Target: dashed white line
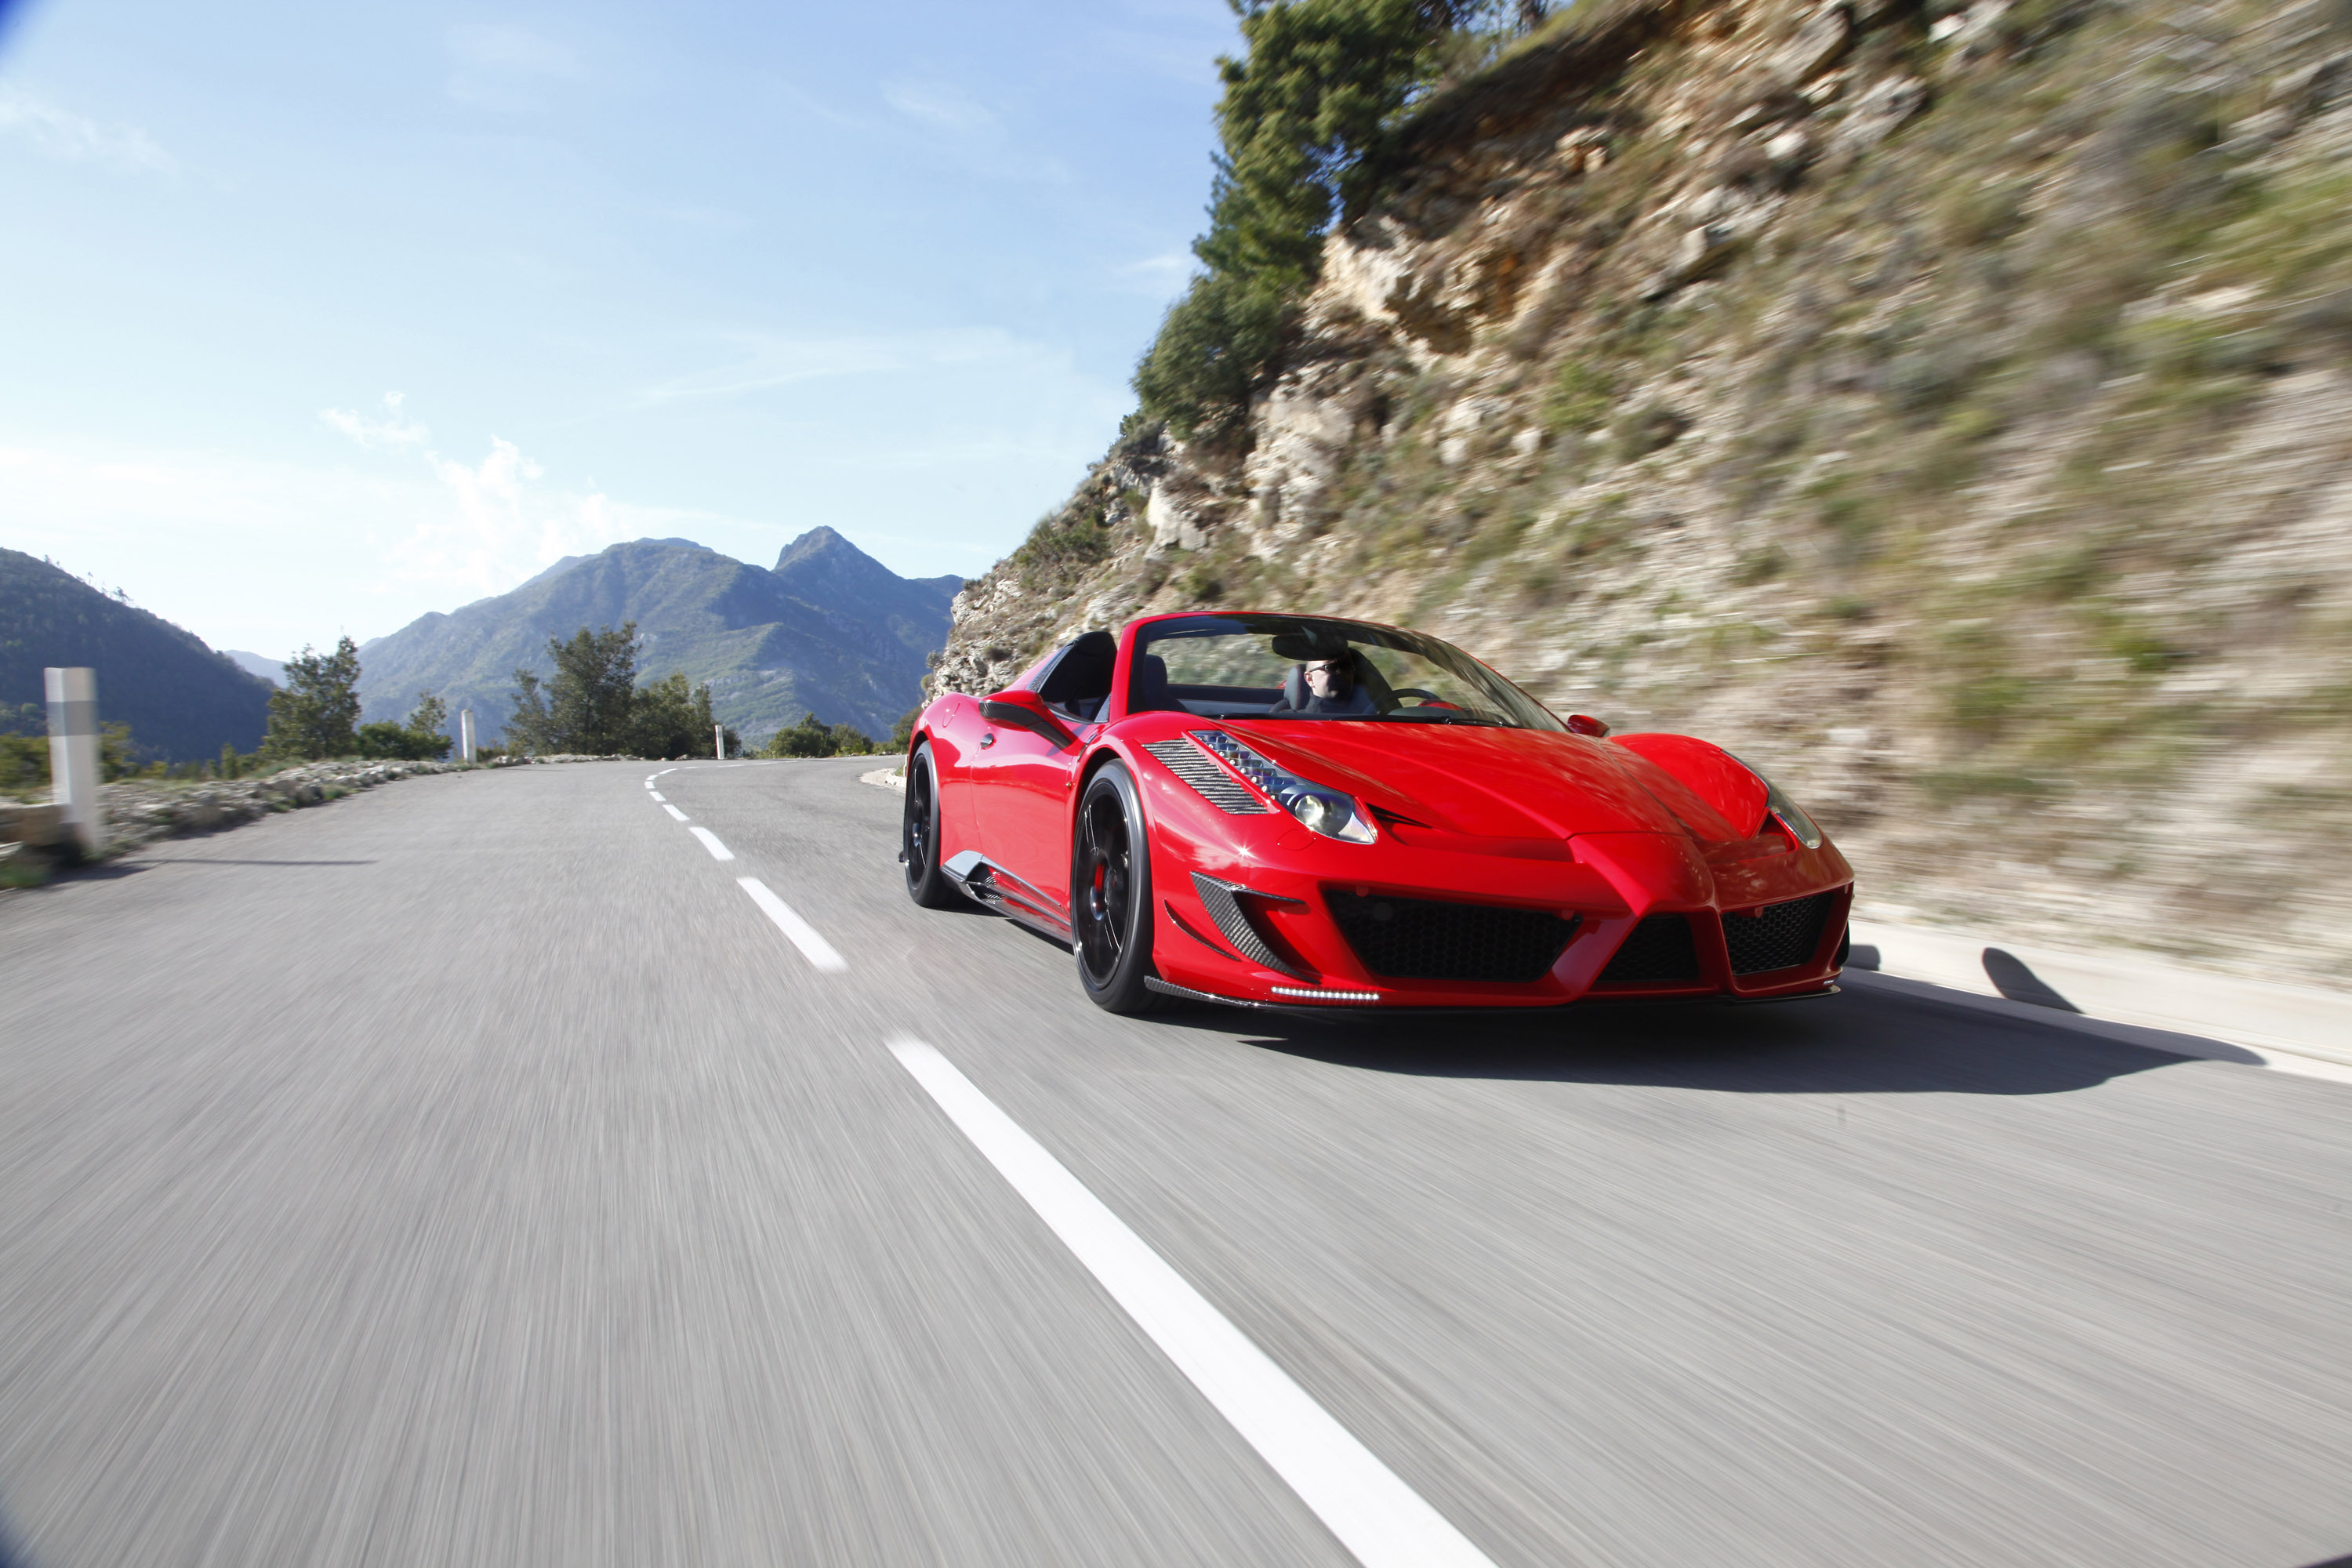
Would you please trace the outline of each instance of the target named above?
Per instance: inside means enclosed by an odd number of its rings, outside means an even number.
[[[889,1047],[928,1093],[1120,1305],[1366,1568],[1494,1568],[1490,1560],[1347,1430],[932,1046],[902,1038]]]
[[[757,879],[740,878],[738,884],[818,971],[835,973],[848,967],[840,953],[796,912]]]
[[[664,808],[676,821],[684,822],[688,820],[688,816],[674,805],[664,802]]]
[[[689,827],[689,832],[700,841],[715,859],[721,861],[730,861],[736,858],[712,832],[698,826]],[[683,821],[683,816],[669,809]]]
[[[667,804],[664,795],[657,791],[652,791],[649,797],[656,803]]]

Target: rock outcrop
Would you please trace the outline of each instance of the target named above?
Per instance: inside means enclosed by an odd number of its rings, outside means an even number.
[[[1061,637],[1150,610],[1211,605],[1300,607],[1417,625],[1462,643],[1559,709],[1717,738],[1769,769],[1841,835],[1876,908],[2049,939],[2136,943],[2219,965],[2336,977],[2352,969],[2352,5],[2335,0],[2147,6],[2088,0],[1654,0],[1577,9],[1517,55],[1432,99],[1407,130],[1377,203],[1334,233],[1292,343],[1230,447],[1181,446],[1150,429],[1130,432],[1022,550],[966,588],[932,689],[985,690]]]

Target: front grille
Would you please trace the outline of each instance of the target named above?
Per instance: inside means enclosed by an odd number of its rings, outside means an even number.
[[[1539,910],[1416,900],[1332,890],[1326,897],[1336,922],[1368,971],[1386,978],[1522,983],[1538,980],[1552,967],[1577,928],[1578,920]]]
[[[1733,973],[1743,975],[1796,967],[1809,963],[1818,950],[1823,924],[1835,896],[1827,892],[1749,910],[1727,912],[1722,919]]]
[[[1639,922],[1595,983],[1600,985],[1643,985],[1697,981],[1701,976],[1688,919],[1679,913],[1650,915]]]
[[[1206,751],[1190,738],[1180,738],[1148,745],[1143,748],[1213,805],[1229,815],[1268,814],[1273,809],[1216,763]]]

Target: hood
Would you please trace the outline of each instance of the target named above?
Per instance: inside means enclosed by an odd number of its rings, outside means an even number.
[[[1348,790],[1367,802],[1439,828],[1484,837],[1559,838],[1592,832],[1686,832],[1705,840],[1726,841],[1740,837],[1707,805],[1656,764],[1605,741],[1560,732],[1487,727],[1323,721],[1236,721],[1226,726],[1271,758],[1315,781]]]

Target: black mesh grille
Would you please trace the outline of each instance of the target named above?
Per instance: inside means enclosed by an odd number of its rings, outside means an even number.
[[[1811,960],[1818,949],[1823,924],[1834,898],[1827,892],[1750,910],[1727,912],[1722,920],[1733,973],[1743,975],[1801,966]]]
[[[1658,914],[1643,918],[1626,939],[1595,984],[1604,985],[1641,985],[1697,981],[1701,976],[1689,922],[1683,914]]]
[[[1369,972],[1388,978],[1526,983],[1540,979],[1558,959],[1576,928],[1578,920],[1539,910],[1414,900],[1332,890],[1326,895],[1335,920]]]
[[[1212,759],[1209,753],[1188,737],[1150,744],[1144,748],[1219,809],[1230,815],[1268,814],[1273,810]]]

